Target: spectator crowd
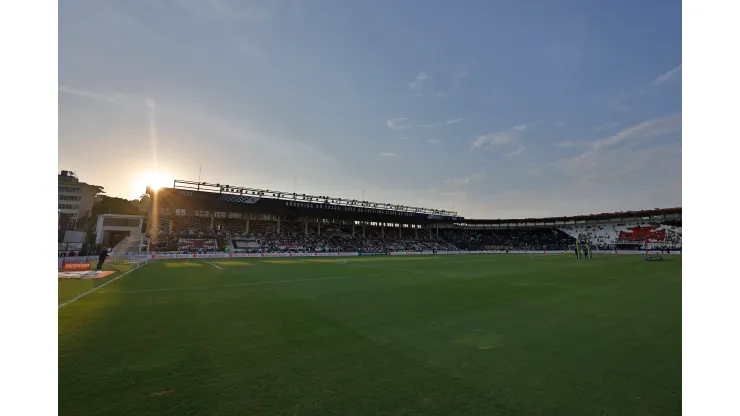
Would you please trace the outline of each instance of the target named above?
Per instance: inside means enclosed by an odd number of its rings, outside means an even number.
[[[430,235],[427,229],[402,228],[400,234],[398,228],[384,228],[369,225],[364,228],[330,224],[320,226],[284,221],[278,226],[277,221],[255,220],[250,222],[249,229],[219,226],[215,229],[209,229],[204,222],[187,222],[190,227],[171,232],[161,229],[153,237],[150,249],[154,251],[209,252],[221,251],[244,252],[379,252],[402,251],[515,249],[542,250],[571,250],[575,243],[575,238],[580,235],[584,241],[590,241],[594,249],[613,249],[619,244],[645,244],[644,235],[661,238],[665,241],[650,241],[656,244],[662,243],[673,248],[680,245],[681,234],[679,225],[651,227],[649,232],[635,225],[630,226],[618,225],[576,226],[556,228],[550,227],[530,227],[497,229],[441,228]]]

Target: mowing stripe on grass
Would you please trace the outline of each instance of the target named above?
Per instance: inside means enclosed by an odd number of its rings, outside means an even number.
[[[223,268],[215,264],[210,262],[204,261],[206,263],[220,270],[223,270]]]
[[[144,266],[140,266],[123,273],[120,275],[106,282],[101,285],[91,289],[63,303],[58,306],[58,310],[59,309],[78,300],[87,295],[115,281],[138,269]],[[152,262],[156,261],[155,258]],[[144,265],[149,264],[145,263]]]
[[[232,284],[218,285],[197,286],[176,288],[170,288],[148,289],[128,291],[104,292],[98,295],[109,294],[134,294],[139,293],[162,292],[177,291],[200,290],[230,287],[255,286],[263,285],[280,284],[307,282],[326,280],[331,280],[351,278],[362,277],[372,277],[385,275],[378,272],[377,274],[346,276],[322,277],[318,278],[296,279],[272,281],[252,282]]]

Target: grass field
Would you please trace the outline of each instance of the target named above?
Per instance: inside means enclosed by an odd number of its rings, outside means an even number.
[[[146,265],[59,310],[59,408],[62,415],[661,415],[681,414],[681,256],[670,256],[663,262],[647,263],[639,256],[604,256],[578,261],[571,255],[482,255],[472,256],[380,257],[279,259],[197,260],[160,260]],[[61,280],[59,284],[60,304],[103,282]]]

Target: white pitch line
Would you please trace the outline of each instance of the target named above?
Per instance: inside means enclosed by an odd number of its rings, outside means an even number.
[[[252,282],[240,283],[234,284],[218,285],[198,286],[175,288],[148,289],[129,291],[105,292],[101,294],[133,294],[140,293],[161,292],[178,291],[199,290],[232,287],[254,286],[292,283],[307,282],[353,278],[383,276],[379,273],[377,274],[351,276],[339,276],[302,279],[296,279],[272,281]]]
[[[210,262],[204,261],[204,263],[206,263],[218,269],[223,270],[224,270],[223,268],[218,266],[218,265],[215,264]]]
[[[83,297],[105,286],[117,280],[138,269],[143,266],[140,266],[123,273],[120,275],[106,282],[101,285],[91,289],[63,303],[58,306],[58,310],[59,309],[82,298]],[[156,261],[156,258],[150,262],[145,263],[144,266],[147,264]]]

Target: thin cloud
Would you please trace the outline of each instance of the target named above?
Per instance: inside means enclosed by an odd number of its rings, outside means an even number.
[[[667,72],[657,77],[651,84],[652,85],[658,85],[663,83],[671,79],[677,75],[678,73],[682,71],[682,64],[679,64],[679,65],[675,67]]]
[[[490,147],[505,145],[510,143],[519,138],[526,131],[532,127],[542,122],[542,119],[534,122],[519,125],[503,130],[486,134],[475,139],[472,144],[469,155],[477,148],[481,148],[485,146]]]
[[[681,113],[649,120],[624,129],[613,135],[592,141],[585,152],[575,157],[557,162],[556,165],[562,170],[572,175],[588,172],[597,171],[603,163],[604,155],[608,149],[616,147],[622,144],[627,144],[646,140],[667,134],[676,133],[681,132],[681,124],[682,120]]]
[[[234,0],[176,0],[175,4],[195,19],[208,21],[216,23],[221,22],[239,22],[258,21],[266,19],[267,15],[263,12],[247,6],[242,2]]]
[[[392,129],[404,129],[409,128],[409,126],[404,124],[404,122],[408,120],[408,119],[404,117],[401,117],[397,118],[392,118],[387,120],[386,122],[386,126]]]
[[[139,105],[143,100],[143,104],[148,108],[153,109],[157,109],[157,104],[152,98],[146,97],[142,98],[127,94],[117,93],[106,94],[94,91],[65,86],[58,86],[58,91],[64,94],[75,96],[112,104],[128,104]]]
[[[426,83],[430,80],[429,76],[427,75],[425,71],[420,71],[416,76],[413,81],[409,82],[409,87],[415,95],[419,96],[423,96],[425,91],[425,87]]]
[[[381,156],[386,157],[399,157],[399,155],[395,153],[387,152],[383,152],[378,154]]]
[[[58,86],[58,91],[65,94],[106,102],[113,103],[123,100],[126,97],[122,94],[105,94],[93,91],[76,88],[72,87],[64,86]]]
[[[409,129],[418,128],[431,128],[443,125],[448,125],[461,123],[463,120],[462,118],[458,118],[449,120],[442,122],[437,121],[428,123],[420,124],[408,124],[408,118],[404,117],[399,117],[397,118],[391,118],[386,121],[386,126],[392,129],[397,130]]]
[[[496,146],[504,144],[509,143],[513,140],[512,137],[511,130],[504,131],[491,133],[478,137],[472,144],[472,148],[479,148],[487,145],[490,146]]]
[[[450,178],[444,181],[443,184],[451,187],[456,188],[470,185],[474,182],[485,178],[485,173],[480,172],[476,173],[470,175],[466,177],[462,177]]]
[[[508,153],[507,156],[512,157],[516,156],[522,153],[526,148],[525,146],[522,146],[515,151]]]
[[[627,102],[639,97],[649,94],[654,91],[656,87],[665,83],[668,81],[673,79],[681,73],[682,69],[682,64],[679,65],[660,75],[647,85],[642,87],[638,90],[627,93],[621,93],[616,97],[612,103],[612,106],[614,110],[623,112],[631,110],[631,109]]]
[[[600,131],[609,129],[617,127],[621,125],[623,123],[617,122],[611,122],[613,123],[608,123],[598,126],[595,129],[594,127],[594,131]]]
[[[620,131],[614,135],[594,141],[591,145],[591,150],[597,150],[615,145],[626,140],[643,139],[654,137],[663,134],[673,132],[680,131],[682,124],[682,115],[679,113],[646,121]]]
[[[428,140],[428,143],[433,144],[439,144],[440,142],[440,140],[438,139],[432,139]]]
[[[414,96],[430,98],[435,97],[441,98],[445,96],[444,92],[439,92],[429,89],[428,85],[431,79],[431,77],[424,71],[420,71],[412,81],[408,84],[409,88]]]

